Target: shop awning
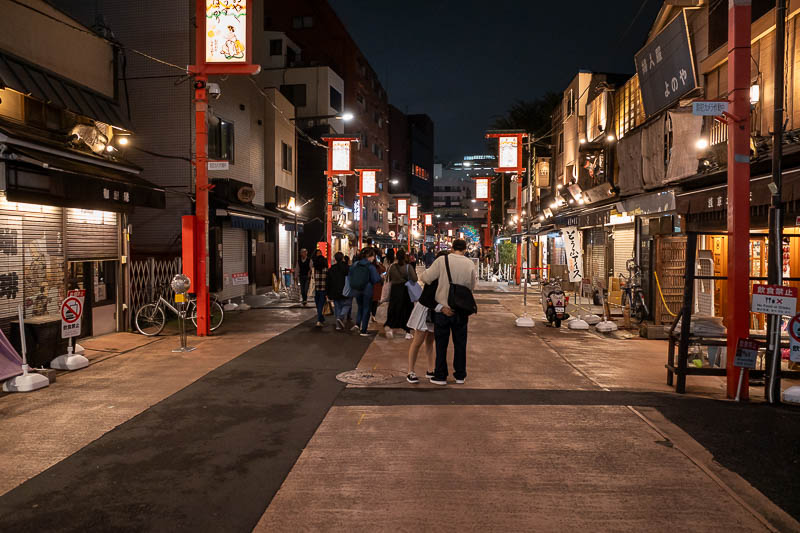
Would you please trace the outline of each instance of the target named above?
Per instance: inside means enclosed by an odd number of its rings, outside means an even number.
[[[0,52],[0,87],[12,89],[41,101],[107,124],[130,129],[130,124],[123,112],[113,100],[67,79],[4,52]]]
[[[231,213],[230,215],[230,219],[232,227],[247,230],[265,231],[265,222],[263,217],[256,217],[256,216]]]
[[[224,209],[216,209],[215,213],[217,217],[227,217],[230,221],[232,227],[246,230],[265,231],[266,227],[265,220],[265,216],[271,216],[271,212],[265,209],[253,206],[253,208],[235,205],[229,205]]]
[[[5,146],[5,169],[0,171],[0,180],[4,180],[7,196],[10,201],[109,211],[126,211],[136,207],[165,208],[165,191],[139,176],[140,169],[132,165],[110,161],[88,154],[59,150],[25,141],[18,141],[0,132],[0,146]]]

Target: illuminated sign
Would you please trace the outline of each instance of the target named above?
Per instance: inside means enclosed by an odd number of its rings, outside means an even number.
[[[476,200],[481,201],[489,201],[489,190],[490,178],[477,178],[476,181]]]
[[[370,195],[377,194],[376,185],[376,170],[364,170],[360,172],[361,178],[361,194],[366,195]]]
[[[231,64],[246,63],[247,52],[246,48],[247,38],[247,0],[206,0],[205,22],[205,63],[221,64]]]
[[[515,135],[516,136],[501,136],[499,139],[499,167],[502,169],[517,169],[519,166],[518,155],[519,137]]]
[[[419,218],[418,215],[418,206],[414,205],[410,205],[409,208],[409,219],[413,221],[417,220]]]
[[[331,147],[331,170],[335,172],[346,172],[350,171],[350,160],[351,142],[348,140],[333,140]]]
[[[358,199],[354,202],[353,209],[353,220],[356,221],[360,220],[360,202]]]
[[[424,221],[425,225],[432,225],[433,223],[433,218],[432,214],[425,214],[424,217]]]
[[[452,229],[448,229],[447,235],[450,237],[454,236],[453,235],[453,231]]]
[[[398,216],[407,214],[407,207],[408,203],[407,199],[402,198],[398,198],[397,201],[397,212]]]

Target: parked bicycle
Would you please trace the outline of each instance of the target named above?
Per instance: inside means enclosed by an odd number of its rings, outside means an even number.
[[[627,302],[630,306],[631,314],[641,324],[649,315],[649,311],[645,302],[643,291],[641,284],[641,269],[632,258],[626,261],[626,266],[628,273],[627,277],[621,272],[619,276],[623,282],[622,290],[623,292],[623,305]]]
[[[135,316],[135,325],[139,332],[147,336],[154,336],[159,334],[165,326],[166,322],[166,315],[164,308],[168,309],[177,316],[180,317],[180,311],[160,295],[154,303],[147,304],[139,308]],[[224,319],[224,312],[222,307],[215,298],[212,298],[210,304],[210,330],[213,331],[217,329],[221,326]],[[190,298],[187,303],[186,310],[186,316],[191,319],[192,323],[197,326],[197,311],[195,298]]]

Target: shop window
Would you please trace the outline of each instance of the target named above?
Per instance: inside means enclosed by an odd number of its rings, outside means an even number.
[[[337,113],[342,111],[342,93],[335,88],[330,86],[329,90],[330,98],[330,107],[334,109]]]
[[[278,56],[282,55],[283,51],[283,43],[282,39],[271,39],[269,42],[270,52],[270,56]]]
[[[24,100],[24,122],[29,125],[33,126],[44,127],[46,126],[46,119],[45,104],[31,98],[26,97]]]
[[[234,160],[234,123],[210,114],[209,119],[208,142],[208,154],[209,159],[218,160],[226,160],[233,164]]]
[[[292,146],[289,145],[281,141],[281,169],[288,172],[292,172],[293,153]]]
[[[280,86],[280,92],[296,107],[303,107],[307,105],[307,89],[306,84],[287,84]]]

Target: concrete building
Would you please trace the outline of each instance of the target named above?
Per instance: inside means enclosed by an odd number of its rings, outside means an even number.
[[[391,163],[389,191],[392,195],[410,196],[414,202],[420,203],[420,210],[429,212],[433,209],[434,131],[434,124],[428,115],[422,114],[406,115],[394,106],[390,106],[390,139],[391,143],[389,152]]]
[[[486,223],[488,203],[475,201],[475,177],[494,176],[494,169],[497,165],[496,156],[490,155],[479,154],[466,156],[460,161],[456,161],[445,164],[438,163],[434,165],[434,191],[433,204],[437,225],[440,231],[466,224],[472,225],[479,229]]]

